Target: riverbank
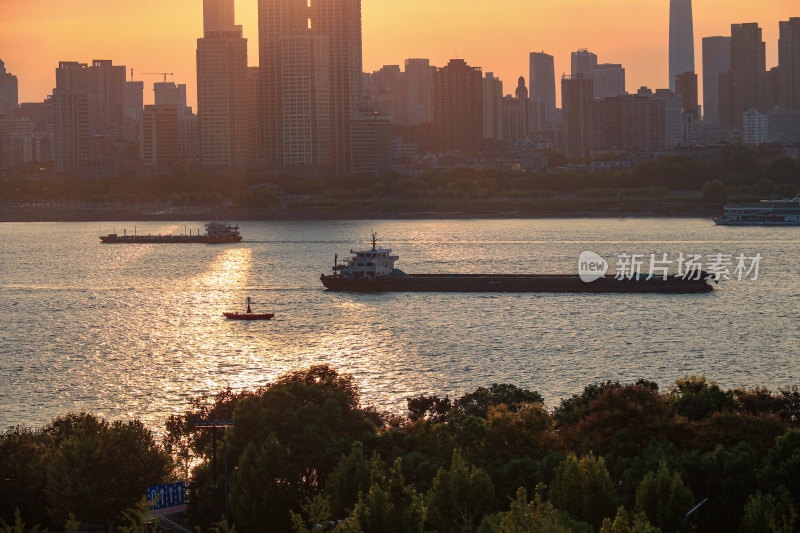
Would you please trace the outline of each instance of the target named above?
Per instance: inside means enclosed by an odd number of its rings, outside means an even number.
[[[464,219],[483,218],[502,219],[525,218],[592,218],[615,217],[694,217],[709,218],[718,214],[719,206],[697,201],[628,201],[581,199],[542,199],[538,200],[511,200],[420,202],[359,201],[353,202],[322,202],[315,204],[291,205],[261,209],[247,209],[229,205],[178,206],[158,204],[125,205],[121,204],[39,204],[0,206],[0,222],[93,222],[137,220],[142,221],[201,220],[271,221],[310,220],[415,219]]]

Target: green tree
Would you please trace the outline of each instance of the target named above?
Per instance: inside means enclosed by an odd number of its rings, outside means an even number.
[[[46,468],[48,477],[46,491],[50,515],[58,523],[65,523],[71,511],[81,521],[110,523],[126,509],[133,507],[145,493],[147,486],[166,481],[171,474],[171,462],[169,456],[157,445],[151,432],[139,421],[109,423],[99,418],[86,414],[66,416],[53,422],[54,434],[71,427],[75,430],[57,435],[58,442]]]
[[[708,202],[719,203],[723,203],[727,201],[728,197],[727,193],[723,184],[720,180],[713,180],[705,183],[702,188],[702,195],[704,200]]]
[[[662,462],[657,472],[649,472],[639,484],[636,494],[636,506],[638,510],[644,512],[651,523],[660,528],[664,533],[679,531],[682,525],[682,519],[691,508],[694,500],[691,490],[684,484],[679,473],[672,473],[667,467],[666,463]]]
[[[605,518],[613,516],[617,509],[618,497],[614,484],[611,479],[602,457],[596,458],[592,453],[579,459],[574,455],[569,455],[566,459],[556,470],[556,474],[549,491],[549,497],[555,507],[567,513],[576,519],[590,523],[594,528],[599,528]]]
[[[759,492],[751,496],[745,506],[740,528],[741,533],[794,533],[797,529],[797,510],[788,491],[784,487],[780,487],[775,494],[766,494]]]
[[[44,493],[47,480],[46,475],[46,464],[51,451],[48,436],[41,431],[35,432],[17,427],[0,435],[0,519],[10,522],[15,519],[15,513],[19,512],[24,520],[37,520],[41,522],[47,515]]]
[[[535,404],[541,405],[545,402],[538,392],[524,389],[508,384],[494,384],[488,388],[482,387],[455,400],[449,416],[455,419],[463,419],[469,416],[473,416],[481,418],[487,418],[490,407],[504,405],[511,411],[514,412],[528,405]]]
[[[352,516],[364,533],[422,533],[425,522],[425,507],[423,499],[414,489],[406,484],[401,471],[401,460],[397,459],[387,476],[374,482],[368,492],[360,494]]]
[[[678,414],[693,420],[699,420],[707,417],[714,413],[732,409],[734,405],[733,393],[729,391],[724,391],[714,382],[709,383],[705,377],[687,376],[676,381],[671,393],[674,399]]]
[[[431,489],[427,495],[428,515],[428,525],[439,533],[458,532],[474,532],[480,524],[484,516],[493,511],[495,504],[494,486],[488,474],[480,468],[466,464],[458,451],[454,451],[449,470],[440,469],[435,478]]]
[[[342,457],[336,467],[330,475],[325,486],[325,494],[329,500],[329,506],[333,517],[343,518],[351,514],[359,498],[359,493],[367,493],[373,484],[386,475],[385,465],[375,453],[367,457],[362,443],[356,442],[353,446],[351,453]]]
[[[609,518],[604,519],[603,523],[600,529],[600,533],[661,533],[660,529],[651,525],[648,521],[644,513],[630,514],[624,507],[620,507],[616,515],[613,519]]]
[[[499,514],[493,521],[485,520],[480,531],[488,533],[528,533],[537,532],[560,533],[569,533],[584,532],[589,533],[593,530],[589,524],[578,522],[574,520],[565,513],[556,509],[550,502],[543,501],[541,495],[537,493],[533,501],[528,502],[526,489],[520,487],[517,491],[515,498],[512,502],[509,511]]]

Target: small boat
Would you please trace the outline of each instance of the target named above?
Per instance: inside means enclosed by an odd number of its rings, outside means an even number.
[[[246,313],[230,312],[224,312],[223,314],[227,319],[234,320],[246,320],[250,321],[263,320],[271,320],[276,315],[265,313],[253,313],[251,307],[252,301],[249,297],[246,299],[247,305],[247,309]]]

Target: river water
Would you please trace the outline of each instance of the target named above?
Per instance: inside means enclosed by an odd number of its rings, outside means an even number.
[[[110,419],[140,418],[158,432],[169,414],[185,409],[190,398],[229,386],[237,390],[255,388],[288,371],[324,363],[355,376],[365,404],[401,412],[407,396],[428,393],[456,395],[504,381],[540,391],[550,406],[596,381],[650,379],[666,387],[685,374],[705,375],[726,387],[782,387],[800,384],[800,228],[721,228],[704,219],[547,219],[543,220],[465,220],[253,222],[241,224],[245,242],[232,245],[102,245],[97,237],[135,223],[2,223],[0,231],[0,429],[19,424],[35,428],[67,412],[91,411]],[[397,266],[410,273],[577,273],[579,254],[591,250],[608,260],[613,275],[621,254],[644,254],[645,272],[652,253],[676,262],[680,254],[760,256],[758,278],[726,281],[713,293],[695,295],[495,294],[355,294],[327,292],[318,277],[331,269],[335,252],[342,258],[352,249],[366,248],[373,230],[382,244],[401,256]],[[247,295],[258,303],[253,310],[276,313],[274,321],[258,323],[226,321],[221,312],[242,309]],[[197,222],[135,222],[138,233],[179,233],[203,225]]]

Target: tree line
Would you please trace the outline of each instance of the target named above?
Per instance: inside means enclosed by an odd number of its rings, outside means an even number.
[[[725,390],[704,378],[685,377],[663,392],[653,381],[595,383],[548,410],[540,394],[505,383],[480,388],[455,399],[433,395],[409,398],[405,414],[384,413],[362,405],[354,379],[325,365],[287,374],[259,389],[237,393],[229,389],[193,400],[186,411],[168,418],[161,443],[137,421],[109,423],[89,414],[67,415],[38,430],[11,429],[0,436],[0,519],[11,524],[17,511],[21,520],[57,529],[70,521],[124,524],[123,513],[137,505],[147,485],[190,477],[189,524],[205,531],[221,526],[243,532],[357,532],[362,533],[423,532],[681,532],[685,515],[700,502],[706,502],[689,518],[693,531],[797,532],[800,528],[800,392],[797,388],[772,391],[765,388]],[[196,427],[196,420],[235,419],[234,428],[216,433]]]

